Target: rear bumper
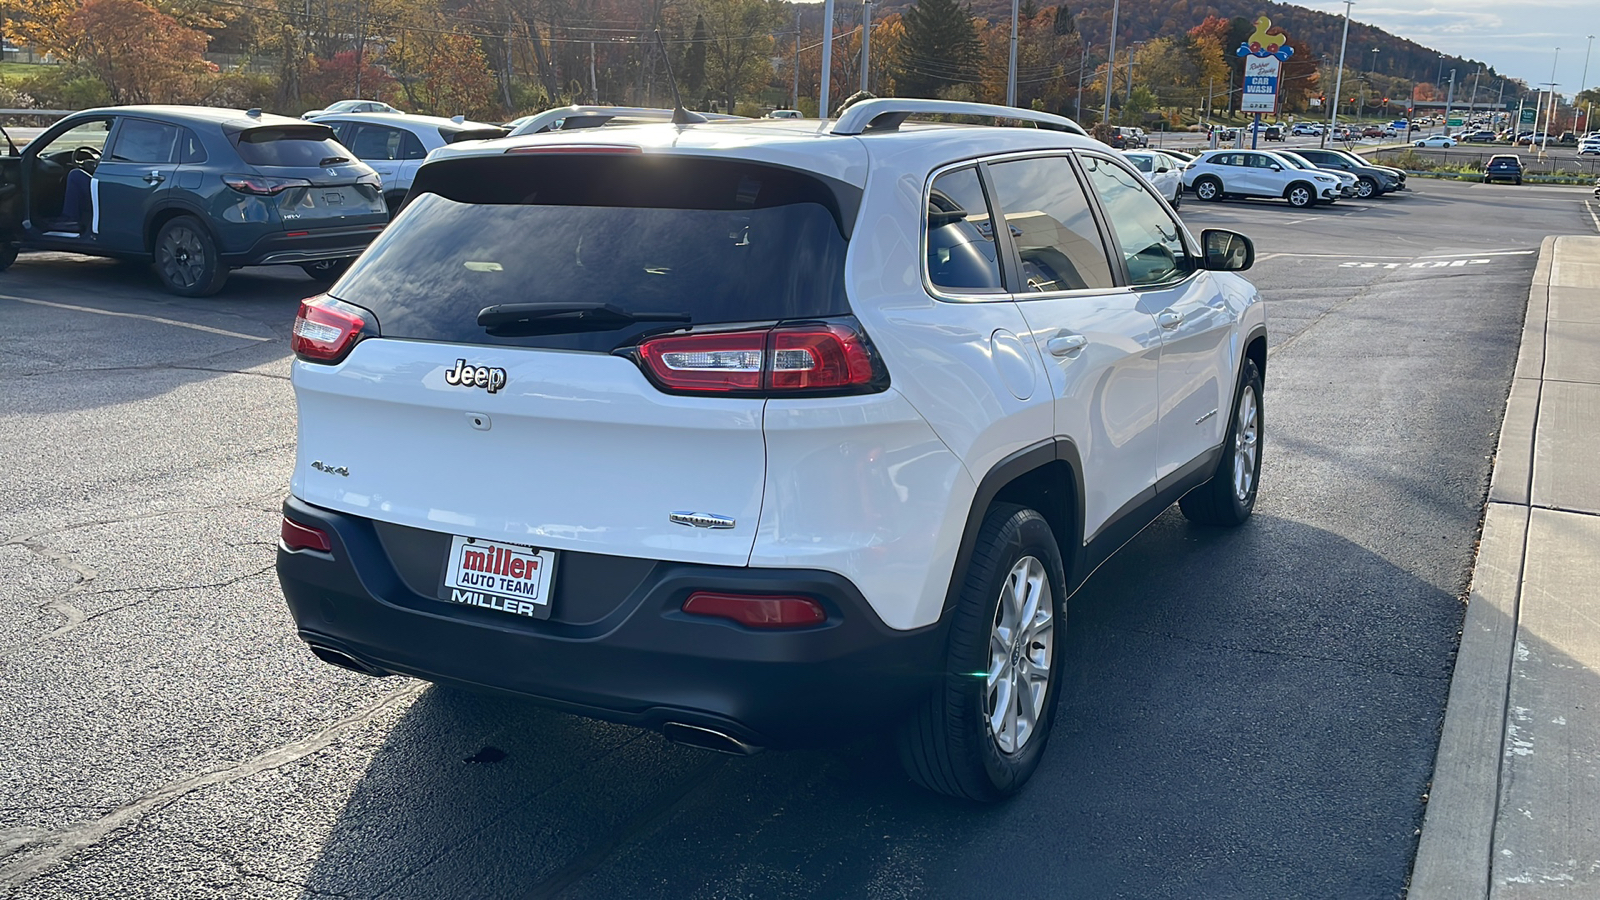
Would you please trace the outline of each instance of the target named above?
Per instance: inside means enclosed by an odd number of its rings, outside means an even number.
[[[941,670],[945,639],[942,624],[907,632],[888,629],[850,582],[834,573],[791,569],[759,569],[631,560],[568,552],[558,565],[552,618],[539,620],[445,602],[419,590],[413,562],[396,561],[394,544],[372,520],[321,509],[291,497],[283,504],[286,516],[329,533],[334,548],[330,554],[279,549],[276,571],[302,640],[340,652],[373,669],[526,698],[539,704],[609,721],[656,729],[672,722],[710,728],[757,746],[788,747],[829,743],[841,736],[890,727],[923,695]],[[681,612],[683,601],[695,590],[806,595],[819,601],[830,614],[827,623],[806,629],[763,631]],[[628,567],[639,574],[618,580],[613,574]]]
[[[387,225],[380,224],[335,228],[306,228],[273,233],[263,236],[245,252],[222,255],[223,262],[233,267],[253,265],[297,264],[359,256]]]

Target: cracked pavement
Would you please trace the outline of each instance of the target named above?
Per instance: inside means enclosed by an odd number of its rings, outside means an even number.
[[[1237,532],[1193,528],[1171,511],[1096,574],[1070,607],[1069,676],[1056,733],[1033,785],[1010,804],[976,809],[915,791],[876,736],[839,749],[728,759],[674,746],[656,735],[398,678],[373,680],[317,662],[296,639],[270,566],[295,440],[286,339],[298,299],[316,290],[297,270],[244,270],[214,299],[169,298],[138,266],[49,255],[25,256],[0,278],[0,895],[22,898],[935,897],[1389,897],[1403,893],[1430,777],[1486,480],[1514,357],[1534,249],[1543,235],[1584,225],[1576,193],[1423,182],[1412,195],[1296,213],[1277,203],[1184,204],[1190,228],[1232,227],[1254,236],[1263,258],[1251,275],[1269,299],[1275,350],[1268,369],[1266,467],[1257,519]],[[1438,256],[1492,261],[1456,269],[1412,264]]]

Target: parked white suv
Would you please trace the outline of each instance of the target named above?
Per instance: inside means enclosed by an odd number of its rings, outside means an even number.
[[[1255,255],[1247,237],[1214,229],[1195,239],[1121,155],[1054,115],[975,104],[875,98],[850,107],[839,120],[642,125],[448,146],[421,167],[408,209],[328,293],[303,302],[292,338],[300,438],[276,567],[300,635],[322,659],[351,669],[510,692],[566,711],[662,730],[677,741],[737,754],[895,728],[909,775],[932,790],[988,801],[1018,790],[1039,762],[1064,683],[1068,598],[1101,563],[1176,500],[1195,522],[1237,526],[1252,514],[1260,472],[1266,331],[1263,301],[1240,275]],[[1064,130],[900,124],[925,112],[1017,118]]]
[[[1234,149],[1206,150],[1183,171],[1184,186],[1193,191],[1199,200],[1216,201],[1231,197],[1281,197],[1297,208],[1305,208],[1320,202],[1332,202],[1340,194],[1340,181],[1334,175],[1299,168],[1269,151]]]
[[[334,129],[340,143],[379,174],[386,202],[392,214],[397,212],[411,186],[412,181],[428,152],[456,141],[504,137],[508,131],[499,126],[462,119],[380,112],[319,115],[315,120]]]

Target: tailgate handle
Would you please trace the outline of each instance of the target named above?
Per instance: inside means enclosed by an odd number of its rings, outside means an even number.
[[[152,185],[161,183],[165,180],[165,176],[158,170],[152,170],[143,176],[143,180]]]

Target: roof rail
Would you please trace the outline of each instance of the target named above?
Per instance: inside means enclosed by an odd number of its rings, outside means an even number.
[[[1036,111],[990,104],[930,99],[874,98],[853,104],[844,110],[830,130],[833,135],[852,135],[880,131],[893,131],[910,116],[940,114],[973,116],[1028,121],[1050,129],[1088,136],[1086,131],[1074,121],[1065,117]]]
[[[550,131],[554,122],[563,121],[562,130],[576,130],[581,128],[600,127],[615,118],[639,119],[653,121],[672,121],[674,109],[630,107],[572,105],[568,107],[551,109],[532,117],[513,132],[513,137]],[[745,117],[711,113],[697,113],[710,121],[745,120]]]

